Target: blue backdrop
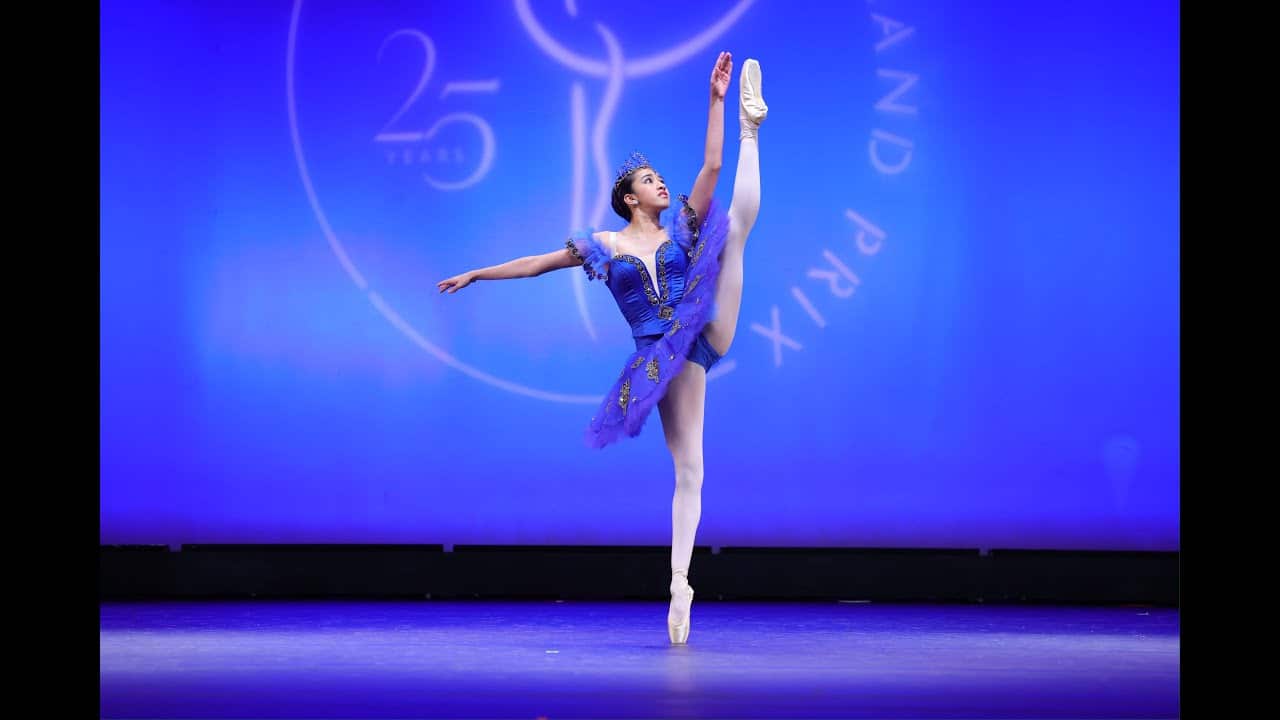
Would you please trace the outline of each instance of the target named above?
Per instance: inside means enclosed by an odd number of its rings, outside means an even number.
[[[102,543],[293,542],[668,544],[673,473],[655,411],[641,437],[598,451],[584,447],[581,433],[633,344],[607,289],[573,269],[437,295],[435,282],[464,270],[557,249],[574,226],[622,227],[605,200],[614,169],[633,148],[645,152],[676,191],[688,192],[701,161],[709,71],[720,49],[735,54],[719,199],[728,202],[737,155],[736,74],[747,56],[760,59],[770,115],[761,132],[763,207],[749,242],[739,337],[708,383],[701,544],[1177,550],[1179,539],[1179,28],[1176,2],[788,2],[764,0],[622,4],[593,0],[211,3],[106,0],[101,6],[101,538]]]

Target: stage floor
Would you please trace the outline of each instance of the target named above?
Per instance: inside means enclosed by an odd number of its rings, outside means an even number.
[[[1179,716],[1179,616],[1176,608],[716,601],[697,597],[688,646],[668,645],[665,602],[626,601],[364,600],[105,602],[100,604],[100,708],[102,717],[267,718],[560,718],[589,717],[838,718],[842,717],[1171,718]]]

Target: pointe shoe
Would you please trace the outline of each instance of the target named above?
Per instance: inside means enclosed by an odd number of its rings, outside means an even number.
[[[667,621],[670,644],[686,644],[690,631],[690,623],[691,608],[694,592],[693,588],[689,585],[685,573],[678,570],[673,576],[670,588],[672,598]]]
[[[740,75],[740,98],[739,115],[741,130],[741,137],[755,137],[759,125],[767,118],[768,108],[763,99],[762,92],[762,82],[760,65],[757,60],[749,58],[744,62]]]

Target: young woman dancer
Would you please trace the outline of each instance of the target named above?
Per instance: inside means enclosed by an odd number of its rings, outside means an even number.
[[[562,249],[464,273],[438,282],[440,292],[454,293],[477,280],[535,277],[550,271],[581,265],[590,279],[603,279],[631,327],[636,347],[587,428],[586,443],[595,448],[639,433],[650,411],[656,404],[675,472],[675,492],[672,505],[671,596],[668,617],[669,640],[675,645],[688,642],[693,593],[687,577],[699,518],[703,477],[703,422],[707,371],[728,351],[734,338],[741,302],[745,242],[757,216],[761,197],[757,132],[768,111],[762,97],[760,63],[748,58],[740,74],[740,147],[731,203],[725,214],[712,199],[722,163],[724,100],[732,72],[732,56],[722,51],[712,71],[704,161],[689,196],[680,195],[681,211],[666,229],[660,221],[660,213],[670,207],[670,195],[663,176],[641,155],[633,152],[617,173],[612,194],[612,207],[628,224],[622,231],[575,231]]]

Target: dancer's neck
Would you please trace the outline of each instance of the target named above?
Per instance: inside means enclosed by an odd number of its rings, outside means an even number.
[[[626,234],[639,237],[646,237],[661,233],[663,229],[659,219],[660,211],[650,212],[635,210],[626,229]]]

